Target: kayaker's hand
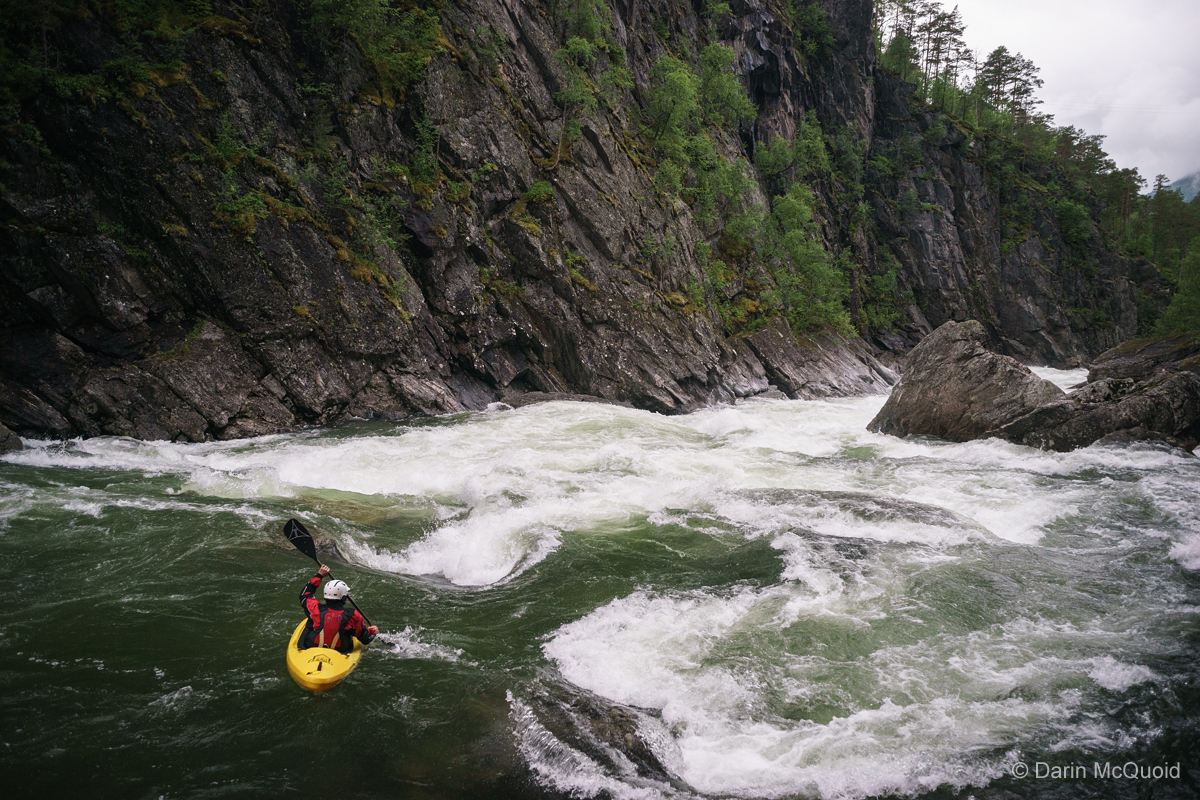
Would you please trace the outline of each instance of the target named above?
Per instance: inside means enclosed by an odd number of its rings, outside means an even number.
[[[322,564],[318,571],[318,575],[323,578],[328,576],[330,574],[330,570],[328,566]]]
[[[377,626],[371,626],[366,629],[372,636],[378,635],[378,630]]]

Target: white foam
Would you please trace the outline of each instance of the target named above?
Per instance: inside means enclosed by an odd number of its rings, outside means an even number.
[[[395,429],[394,434],[345,437],[314,432],[229,443],[180,444],[105,437],[36,446],[9,459],[18,463],[180,474],[189,493],[224,498],[286,497],[330,491],[385,497],[398,506],[431,506],[448,522],[402,550],[347,546],[353,557],[374,568],[417,574],[434,574],[468,587],[507,581],[553,554],[568,532],[594,530],[646,515],[658,524],[679,524],[673,509],[704,509],[748,535],[775,535],[798,525],[827,535],[954,546],[976,534],[966,529],[893,519],[879,524],[852,517],[834,504],[765,504],[738,496],[748,489],[783,488],[854,491],[942,506],[1009,542],[1036,544],[1053,523],[1073,516],[1094,501],[1095,484],[1054,480],[1088,470],[1181,470],[1196,475],[1181,455],[1162,450],[1087,448],[1067,454],[1047,453],[995,440],[955,444],[870,434],[864,427],[886,398],[876,396],[812,402],[773,401],[745,402],[670,418],[621,407],[555,402],[511,411],[467,415],[457,424]],[[1040,373],[1063,383],[1080,377],[1041,369]],[[848,461],[844,454],[867,454]]]
[[[1035,366],[1030,368],[1035,375],[1053,383],[1061,389],[1067,391],[1081,383],[1086,382],[1089,370],[1085,368],[1063,370],[1052,368]]]
[[[490,517],[451,524],[440,528],[397,554],[353,541],[344,547],[354,561],[375,569],[392,572],[419,575],[441,575],[451,582],[463,586],[486,586],[509,580],[544,559],[558,544],[560,540],[556,530],[540,525],[528,530],[510,528],[506,531],[498,531]]]
[[[1174,559],[1182,566],[1190,570],[1200,570],[1200,535],[1190,534],[1181,541],[1173,545],[1170,550],[1170,557]]]
[[[438,576],[467,587],[508,581],[552,555],[568,533],[621,526],[626,520],[648,517],[658,525],[686,524],[676,509],[701,510],[746,536],[774,536],[800,526],[826,535],[953,547],[979,535],[968,526],[932,525],[896,518],[878,522],[858,518],[835,503],[769,502],[744,498],[744,491],[773,488],[856,492],[916,501],[949,509],[987,532],[1016,543],[1037,544],[1050,526],[1095,502],[1095,483],[1056,480],[1085,471],[1158,470],[1196,472],[1180,455],[1160,450],[1088,448],[1067,454],[1046,453],[995,440],[957,444],[882,436],[864,430],[885,399],[876,396],[812,402],[766,401],[711,408],[683,417],[665,417],[630,409],[592,404],[550,403],[509,411],[469,415],[456,424],[395,428],[395,432],[349,438],[314,432],[229,443],[181,444],[105,437],[36,446],[9,459],[25,464],[114,469],[181,476],[186,493],[225,498],[289,497],[332,491],[385,498],[394,506],[431,509],[444,523],[404,548],[370,546],[350,528],[340,540],[352,558],[375,569]],[[1171,485],[1164,494],[1177,498],[1177,487]],[[97,505],[77,508],[94,516]]]
[[[1039,740],[1049,749],[1117,746],[1123,733],[1110,719],[1082,714],[1084,695],[1074,687],[1084,676],[1118,692],[1154,676],[1147,668],[1077,654],[1113,639],[1129,642],[1129,633],[1076,628],[1072,623],[1020,618],[966,633],[930,633],[913,643],[870,647],[871,625],[890,616],[893,598],[904,597],[903,580],[873,575],[870,582],[839,576],[820,564],[798,536],[783,536],[773,544],[787,553],[785,575],[796,584],[656,594],[639,590],[556,630],[542,649],[569,681],[618,703],[659,710],[679,750],[680,777],[703,793],[776,798],[798,794],[855,798],[884,794],[910,795],[938,788],[983,785],[1004,772],[1003,760],[977,755]],[[793,651],[788,630],[803,619],[818,623],[825,636],[865,640],[861,645],[839,645],[801,637],[805,649]],[[828,721],[805,717],[804,708],[832,709]],[[783,715],[779,695],[796,711]],[[857,656],[843,651],[864,647]]]
[[[785,567],[781,575],[781,580],[795,581],[805,584],[819,597],[825,598],[841,594],[845,588],[845,581],[830,569],[823,566],[818,557],[801,539],[792,533],[778,538],[772,542],[772,547],[787,553],[784,559]]]
[[[460,659],[463,650],[421,641],[419,635],[423,629],[407,627],[400,633],[380,633],[377,639],[391,646],[388,652],[404,659],[439,660],[451,662],[456,662]]]
[[[1108,656],[1093,659],[1094,669],[1088,674],[1097,684],[1108,690],[1118,692],[1124,692],[1136,685],[1156,679],[1155,673],[1147,667],[1122,663]]]

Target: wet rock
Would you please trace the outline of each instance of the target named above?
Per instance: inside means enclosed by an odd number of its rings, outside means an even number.
[[[1132,378],[1105,378],[1077,387],[1069,395],[1074,402],[1090,404],[1103,402],[1115,399],[1128,394],[1136,384]]]
[[[970,320],[962,323],[947,322],[923,340],[909,355],[903,375],[884,406],[868,426],[868,430],[900,436],[922,434],[957,441],[966,441],[983,437],[1036,411],[1050,414],[1070,403],[1065,394],[1053,384],[1040,378],[1013,358],[990,352],[988,345],[996,340],[979,321]]]
[[[1011,358],[990,351],[998,342],[981,323],[946,323],[913,350],[904,375],[886,404],[869,426],[870,430],[898,435],[925,434],[957,441],[993,437],[1040,448],[1067,451],[1110,437],[1109,442],[1141,439],[1174,443],[1192,450],[1200,437],[1200,374],[1184,368],[1196,357],[1178,342],[1155,340],[1130,343],[1117,356],[1104,360],[1120,377],[1104,377],[1067,395]],[[1150,373],[1143,381],[1126,376]]]
[[[1024,444],[1067,452],[1120,432],[1127,441],[1140,434],[1146,440],[1178,442],[1184,449],[1192,450],[1200,437],[1200,375],[1190,372],[1177,372],[1164,377],[1155,377],[1137,384],[1121,397],[1095,403],[1071,403],[1069,414],[1059,419],[1047,419],[1031,425],[1011,425],[998,431],[998,435]]]
[[[534,682],[529,703],[540,724],[561,743],[587,756],[616,775],[630,777],[630,771],[640,778],[667,784],[678,790],[692,792],[691,788],[665,766],[652,745],[654,739],[669,747],[671,739],[661,721],[650,712],[616,703],[548,675],[541,680]]]
[[[791,398],[810,399],[886,392],[897,380],[896,373],[878,361],[861,340],[849,340],[836,335],[827,335],[800,343],[783,320],[777,317],[761,330],[746,338],[746,342],[763,365],[772,384]]]
[[[1123,380],[1144,380],[1153,376],[1179,371],[1200,372],[1200,333],[1195,332],[1162,337],[1137,339],[1126,342],[1099,355],[1089,367],[1088,380],[1090,385],[1108,379]]]
[[[0,455],[16,451],[23,449],[22,439],[1,423],[0,424]]]
[[[1130,429],[1116,431],[1100,438],[1095,443],[1099,445],[1110,445],[1115,446],[1132,445],[1142,443],[1159,443],[1191,453],[1189,442],[1175,437],[1163,434],[1141,427],[1135,427]]]

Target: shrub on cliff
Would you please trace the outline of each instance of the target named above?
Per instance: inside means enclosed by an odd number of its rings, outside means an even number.
[[[736,75],[730,70],[736,55],[732,48],[714,43],[704,47],[699,56],[700,70],[698,84],[698,94],[706,117],[710,122],[724,127],[731,128],[754,119],[757,109],[747,96]]]
[[[687,132],[693,121],[698,117],[700,108],[696,75],[686,63],[672,56],[664,54],[657,59],[652,70],[651,79],[654,86],[646,112],[648,121],[647,130],[651,135],[653,145],[669,158],[685,162],[684,143]]]
[[[1063,199],[1053,203],[1053,208],[1063,240],[1068,244],[1076,247],[1086,244],[1091,234],[1091,217],[1086,207],[1079,203],[1068,199]]]
[[[656,153],[662,156],[654,183],[663,192],[679,195],[693,205],[697,221],[706,226],[714,222],[719,209],[721,217],[733,211],[750,186],[744,159],[728,159],[717,151],[709,135],[712,127],[729,129],[754,118],[756,109],[731,69],[735,55],[731,48],[713,43],[700,52],[695,65],[668,54],[663,54],[656,60],[651,72],[652,90],[644,112],[645,127],[643,133],[648,134]]]
[[[782,137],[774,136],[768,145],[756,147],[754,155],[755,164],[763,178],[775,193],[783,193],[791,183],[802,177],[822,176],[830,172],[830,163],[821,126],[814,111],[810,110],[797,127],[794,142],[790,144]]]
[[[786,7],[787,15],[793,23],[793,32],[797,42],[798,50],[810,58],[824,53],[832,49],[835,43],[835,38],[824,11],[816,2],[804,2],[804,0],[788,0]]]
[[[848,334],[853,332],[849,316],[843,304],[849,293],[849,283],[841,264],[820,244],[813,216],[814,197],[805,186],[796,182],[785,194],[774,197],[771,213],[762,226],[760,254],[766,261],[778,263],[773,270],[777,288],[764,293],[764,299],[787,319],[793,331],[797,333],[827,326]]]
[[[1178,289],[1169,306],[1159,319],[1156,326],[1156,333],[1165,334],[1188,331],[1200,331],[1200,239],[1194,239],[1180,268]]]
[[[439,48],[440,21],[437,15],[414,5],[405,6],[403,10],[394,9],[387,0],[313,0],[311,8],[311,23],[316,31],[342,30],[353,37],[378,75],[381,87],[402,90],[423,77],[430,58]]]

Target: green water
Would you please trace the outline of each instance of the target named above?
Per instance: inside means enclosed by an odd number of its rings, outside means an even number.
[[[8,797],[276,797],[331,791],[350,797],[725,796],[776,797],[1015,791],[1024,794],[1142,791],[1133,782],[1103,787],[1085,781],[1021,783],[1007,776],[1014,761],[1172,760],[1200,770],[1196,752],[1200,541],[1197,461],[1159,449],[1045,454],[995,442],[954,445],[887,439],[863,431],[880,398],[819,403],[755,403],[678,418],[579,404],[558,404],[395,426],[375,423],[240,443],[196,445],[97,440],[38,447],[0,463],[0,575],[9,595],[0,619],[7,645],[0,660],[0,750]],[[332,566],[383,633],[348,680],[327,695],[311,695],[289,680],[283,655],[313,563],[289,547],[279,530],[291,515],[339,545]],[[669,785],[581,754],[526,712],[547,684],[576,688],[639,710],[648,742],[677,780]],[[1196,784],[1168,783],[1185,797]]]

